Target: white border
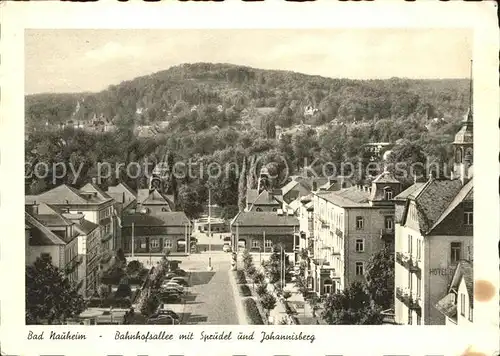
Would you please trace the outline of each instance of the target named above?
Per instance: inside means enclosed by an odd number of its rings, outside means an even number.
[[[96,354],[109,355],[236,355],[301,355],[305,354],[366,355],[400,354],[411,355],[460,355],[466,350],[476,350],[490,356],[498,347],[498,290],[499,280],[497,247],[499,228],[498,180],[499,174],[497,121],[499,117],[498,58],[499,36],[494,2],[471,3],[457,2],[402,3],[388,0],[369,3],[322,1],[299,3],[271,0],[255,3],[230,0],[220,3],[166,1],[158,3],[102,1],[98,3],[40,2],[1,3],[0,76],[1,89],[0,118],[0,227],[0,277],[1,314],[0,337],[2,352],[13,355],[92,355]],[[204,344],[200,342],[115,342],[113,338],[115,327],[95,327],[86,330],[88,342],[26,342],[27,328],[24,323],[24,243],[22,238],[24,190],[23,170],[24,90],[24,28],[330,28],[339,28],[394,27],[421,28],[470,28],[474,30],[475,187],[474,278],[491,281],[496,291],[494,298],[488,303],[475,303],[476,319],[488,320],[469,329],[422,326],[347,327],[299,326],[293,330],[316,334],[316,342],[274,342],[262,344],[255,342],[213,342]],[[173,332],[211,330],[271,330],[271,327],[238,326],[178,326]],[[272,329],[292,331],[291,327],[280,326]],[[30,327],[39,331],[45,327]],[[147,326],[133,329],[148,330]],[[82,327],[70,327],[76,331]]]

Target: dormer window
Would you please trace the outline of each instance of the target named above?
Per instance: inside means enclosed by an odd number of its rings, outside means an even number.
[[[473,212],[470,210],[466,211],[464,211],[464,224],[468,226],[474,225],[473,224]]]
[[[392,200],[393,198],[393,193],[392,188],[388,187],[385,187],[384,190],[384,199],[387,200]]]

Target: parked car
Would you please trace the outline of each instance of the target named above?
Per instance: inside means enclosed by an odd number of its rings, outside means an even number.
[[[177,303],[181,303],[182,301],[181,295],[175,291],[163,291],[165,292],[161,292],[158,296],[159,301],[166,303],[174,304]]]
[[[223,245],[223,252],[231,252],[231,246],[227,244]]]
[[[166,280],[168,280],[172,278],[178,276],[175,274],[176,273],[170,272],[166,274],[164,278]]]
[[[160,315],[169,315],[173,317],[175,319],[179,319],[179,315],[169,308],[168,309],[168,304],[164,303],[162,304],[160,304],[155,314],[152,315],[153,318],[153,316],[157,317]]]
[[[175,276],[179,276],[183,277],[187,276],[188,273],[184,270],[179,268],[177,269],[172,272],[174,275]]]
[[[177,276],[170,279],[170,282],[173,282],[185,287],[188,287],[189,285],[189,284],[186,278]]]
[[[146,324],[163,325],[179,325],[180,323],[178,319],[174,319],[172,316],[168,315],[160,315],[157,317],[152,317],[147,320]]]
[[[183,294],[184,292],[184,288],[178,284],[168,283],[166,285],[162,285],[162,290],[169,291],[174,291],[179,294]]]

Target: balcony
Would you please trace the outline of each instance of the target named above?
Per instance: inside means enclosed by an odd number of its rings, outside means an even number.
[[[419,275],[421,274],[420,262],[412,259],[411,255],[407,253],[396,252],[396,261],[411,272],[416,274]]]
[[[416,310],[418,314],[421,310],[420,301],[420,299],[411,293],[412,292],[408,290],[404,290],[401,288],[396,288],[396,298],[406,305],[409,309],[414,310]]]

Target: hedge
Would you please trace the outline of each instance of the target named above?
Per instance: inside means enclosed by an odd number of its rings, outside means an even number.
[[[245,284],[247,283],[244,271],[240,270],[237,270],[236,272],[237,276],[237,280],[239,284]]]
[[[264,321],[263,321],[255,300],[251,298],[243,299],[243,303],[245,308],[246,313],[249,318],[251,325],[264,325]]]
[[[240,293],[242,296],[247,297],[252,295],[250,288],[245,284],[241,285],[239,285]]]
[[[118,308],[130,308],[132,304],[130,299],[129,298],[117,299],[106,299],[102,300],[98,298],[91,298],[88,302],[88,307],[96,307],[107,308],[111,307]]]

